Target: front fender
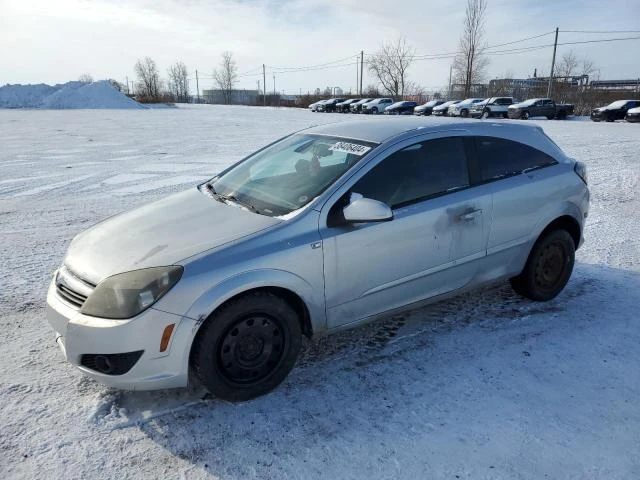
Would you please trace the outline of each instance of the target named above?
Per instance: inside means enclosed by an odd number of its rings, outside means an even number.
[[[274,287],[287,289],[300,297],[308,309],[311,323],[314,334],[325,331],[327,327],[324,300],[324,292],[320,289],[314,287],[301,277],[290,272],[276,269],[257,269],[238,274],[225,279],[209,289],[194,302],[186,314],[187,317],[198,319],[197,328],[214,311],[225,302],[235,296],[247,291],[263,287]]]

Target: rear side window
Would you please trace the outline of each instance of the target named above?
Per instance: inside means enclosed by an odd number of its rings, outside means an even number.
[[[556,160],[547,154],[525,144],[509,140],[491,137],[476,137],[475,141],[481,176],[481,180],[484,182],[520,174],[525,171],[557,164]]]
[[[465,150],[462,137],[450,137],[431,140],[415,144],[392,154],[376,166],[354,185],[351,191],[362,194],[363,196],[381,201],[394,208],[469,186],[469,178]]]

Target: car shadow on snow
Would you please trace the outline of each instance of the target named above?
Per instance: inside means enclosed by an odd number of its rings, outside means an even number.
[[[634,310],[640,290],[640,273],[577,263],[573,277],[563,293],[551,302],[537,304],[517,296],[505,282],[306,344],[296,368],[279,388],[264,397],[236,405],[212,398],[200,387],[162,392],[114,392],[97,415],[104,426],[112,428],[135,427],[171,453],[192,463],[194,467],[222,478],[271,477],[270,468],[291,469],[290,475],[300,475],[292,465],[303,466],[310,476],[323,476],[337,455],[373,468],[385,448],[399,456],[397,438],[410,443],[412,436],[434,435],[452,422],[474,424],[473,412],[458,403],[469,395],[485,400],[510,384],[509,377],[527,375],[518,370],[537,357],[563,355],[563,342],[603,323],[614,323]]]

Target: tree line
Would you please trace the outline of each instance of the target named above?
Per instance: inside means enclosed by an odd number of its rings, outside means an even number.
[[[134,67],[134,71],[136,75],[135,92],[136,99],[143,103],[152,103],[172,101],[179,102],[187,102],[191,101],[190,88],[190,75],[186,65],[180,59],[168,68],[166,80],[161,77],[156,62],[148,56],[137,61]],[[219,66],[213,72],[213,79],[217,88],[221,90],[226,103],[231,103],[232,90],[237,83],[237,65],[232,52],[223,52]]]

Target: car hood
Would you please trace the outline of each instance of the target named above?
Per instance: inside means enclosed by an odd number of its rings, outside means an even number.
[[[640,113],[640,107],[635,107],[628,110],[627,113],[634,113],[632,114]]]
[[[96,284],[111,275],[137,269],[175,264],[188,257],[255,233],[282,222],[280,219],[256,214],[237,207],[224,204],[194,188],[106,219],[76,236],[71,243],[64,264],[83,280]]]

